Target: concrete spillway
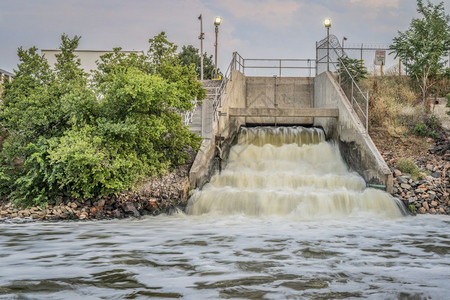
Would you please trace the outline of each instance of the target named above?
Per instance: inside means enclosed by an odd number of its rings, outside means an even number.
[[[302,219],[347,217],[355,215],[367,214],[390,218],[403,215],[399,206],[389,194],[375,189],[366,189],[366,184],[362,177],[354,172],[350,172],[341,157],[338,148],[332,143],[326,142],[324,134],[320,129],[297,127],[258,127],[254,128],[242,128],[239,134],[237,144],[231,148],[227,165],[223,172],[212,177],[210,182],[192,196],[186,209],[189,214],[197,215],[206,213],[221,214],[241,214],[257,216],[272,215],[288,215]]]

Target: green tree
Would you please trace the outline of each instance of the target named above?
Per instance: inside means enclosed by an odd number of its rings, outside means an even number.
[[[148,58],[151,63],[153,71],[153,74],[157,74],[170,82],[175,86],[176,86],[179,93],[177,96],[178,105],[174,106],[179,110],[184,111],[191,110],[196,104],[196,100],[204,99],[205,95],[206,95],[201,83],[196,80],[196,73],[194,65],[183,65],[179,57],[176,53],[177,47],[172,43],[168,41],[164,31],[149,40],[150,45],[148,53]]]
[[[198,78],[200,78],[201,57],[198,49],[191,45],[187,45],[182,47],[182,51],[179,53],[179,57],[183,65],[188,66],[192,64],[196,65],[195,66],[195,70],[197,74]],[[207,53],[205,51],[203,58],[203,63],[204,79],[212,79],[214,76],[214,68],[213,57],[212,55],[208,57]]]
[[[194,99],[201,100],[205,93],[200,83],[195,80],[194,66],[184,66],[175,53],[176,47],[161,33],[151,40],[149,56],[137,54],[125,54],[117,48],[102,57],[92,77],[88,78],[80,67],[80,62],[74,53],[80,38],[76,36],[71,39],[64,34],[61,38],[61,46],[54,69],[50,68],[45,58],[39,55],[35,47],[28,50],[19,49],[20,62],[15,80],[6,86],[0,110],[0,121],[7,134],[0,153],[0,192],[16,203],[24,206],[33,205],[45,205],[49,199],[61,199],[65,197],[90,198],[119,192],[130,188],[145,178],[161,174],[187,159],[187,151],[190,147],[195,150],[199,147],[200,137],[190,132],[188,127],[183,125],[179,111],[192,109]]]
[[[366,67],[361,65],[361,60],[349,58],[347,57],[342,57],[339,64],[339,71],[338,71],[341,77],[341,80],[349,84],[351,83],[352,79],[357,83],[362,79],[366,78],[366,77],[368,73]]]
[[[426,99],[429,93],[429,89],[436,82],[436,77],[445,72],[444,67],[446,62],[444,57],[450,49],[450,27],[449,23],[450,19],[449,15],[445,14],[443,1],[436,6],[428,1],[425,5],[422,0],[417,0],[417,11],[421,14],[421,18],[416,19],[412,19],[409,29],[404,32],[398,32],[398,36],[394,38],[393,43],[390,47],[402,61],[407,68],[410,75],[417,83],[421,90],[423,103],[426,104]]]

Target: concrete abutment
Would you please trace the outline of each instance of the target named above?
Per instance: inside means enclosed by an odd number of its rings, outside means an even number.
[[[190,182],[192,188],[201,188],[218,169],[218,161],[226,159],[226,155],[233,144],[241,126],[252,125],[282,126],[297,125],[321,127],[329,140],[333,140],[338,144],[343,158],[349,167],[361,175],[369,185],[384,187],[388,193],[392,193],[393,178],[390,170],[378,151],[339,85],[330,72],[324,72],[314,77],[247,77],[239,71],[233,71],[228,82],[220,103],[213,119],[212,129],[214,133],[210,139],[205,139],[190,171]],[[222,158],[219,157],[222,152]]]

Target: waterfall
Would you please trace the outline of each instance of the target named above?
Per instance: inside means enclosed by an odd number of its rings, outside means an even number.
[[[402,212],[398,203],[388,194],[379,190],[368,188],[362,177],[356,173],[349,171],[340,154],[337,146],[326,141],[322,130],[315,128],[293,127],[256,127],[254,128],[242,128],[239,134],[237,144],[230,149],[230,153],[226,167],[221,173],[213,176],[210,182],[200,190],[195,191],[189,202],[186,210],[188,214],[199,215],[207,213],[220,215],[241,214],[253,216],[267,216],[271,215],[288,216],[304,220],[323,218],[335,218],[356,217],[368,215],[385,218],[401,217]]]

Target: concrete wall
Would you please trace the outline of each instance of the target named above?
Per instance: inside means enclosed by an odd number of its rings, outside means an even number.
[[[230,107],[245,107],[246,79],[244,75],[238,71],[233,71],[231,75],[231,79],[228,83],[224,94],[222,97],[222,102],[218,109],[218,113],[213,117],[212,128],[213,134],[211,139],[207,139],[203,140],[200,150],[197,154],[189,174],[191,188],[201,188],[219,168],[219,149],[215,146],[220,146],[222,152],[223,158],[225,158],[236,136],[241,125],[245,124],[245,118],[230,118],[228,111]],[[221,137],[224,141],[216,141],[216,137]]]
[[[313,86],[314,82],[312,77],[277,77],[246,77],[246,84],[245,106],[248,108],[308,108],[312,107],[314,90]],[[313,119],[304,117],[246,117],[246,124],[303,124],[307,125],[313,123]]]
[[[349,166],[360,174],[368,184],[374,184],[385,185],[388,192],[392,192],[393,179],[392,174],[370,137],[366,132],[363,125],[353,110],[349,101],[336,81],[329,72],[323,72],[315,77],[314,82],[314,106],[318,108],[325,107],[339,109],[339,119],[314,117],[314,126],[322,127],[328,137],[338,142],[342,157]]]
[[[245,124],[245,117],[234,118],[230,118],[229,108],[245,108],[246,97],[247,87],[247,81],[245,75],[244,75],[238,71],[233,71],[231,75],[231,80],[228,82],[224,96],[222,98],[222,102],[219,107],[218,110],[221,115],[216,117],[217,122],[215,131],[216,135],[220,135],[226,139],[230,138],[239,128],[240,126]]]
[[[365,131],[364,127],[352,109],[350,104],[343,92],[330,73],[325,72],[314,78],[289,78],[251,77],[247,78],[240,72],[234,71],[228,84],[220,106],[213,122],[214,137],[210,140],[204,140],[201,149],[198,153],[190,172],[191,188],[200,187],[207,182],[217,169],[218,144],[225,156],[231,146],[240,126],[251,123],[256,124],[310,124],[323,128],[327,136],[338,143],[343,158],[349,166],[363,177],[367,183],[385,185],[388,192],[392,192],[392,174],[371,139]],[[244,117],[230,117],[230,108],[254,108],[269,107],[274,108],[276,104],[280,108],[334,108],[339,110],[339,119],[334,117],[316,117],[312,118],[294,117],[268,117],[264,118]],[[220,137],[224,140],[217,143],[215,137]]]

